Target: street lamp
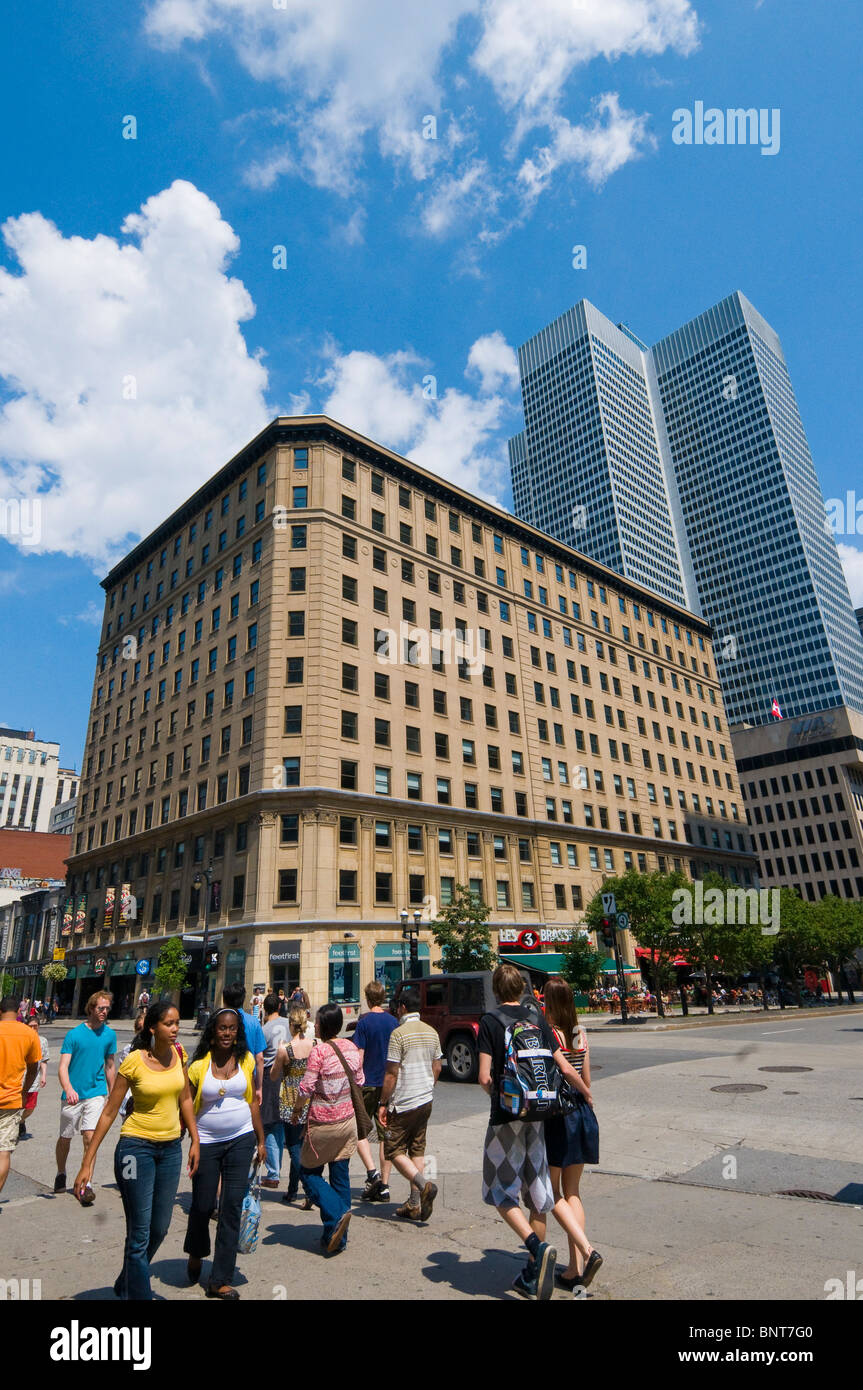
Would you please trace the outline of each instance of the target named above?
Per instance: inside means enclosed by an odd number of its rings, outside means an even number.
[[[402,938],[409,940],[410,958],[410,972],[411,978],[416,978],[419,974],[418,951],[419,933],[422,914],[419,908],[413,911],[413,922],[409,925],[409,914],[406,908],[399,913],[402,926]]]
[[[208,999],[208,983],[206,970],[208,954],[209,919],[213,863],[211,859],[206,869],[195,874],[192,883],[199,891],[203,883],[206,883],[205,912],[202,952],[202,967],[196,1009],[196,1030],[203,1030],[209,1018]]]

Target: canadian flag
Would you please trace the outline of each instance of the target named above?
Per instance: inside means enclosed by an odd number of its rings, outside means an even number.
[[[777,698],[774,698],[772,704],[771,712],[773,717],[781,720],[783,718]]]

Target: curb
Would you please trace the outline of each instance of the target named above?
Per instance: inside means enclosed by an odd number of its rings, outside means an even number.
[[[758,1010],[743,1014],[700,1015],[694,1018],[654,1019],[650,1022],[634,1022],[625,1026],[641,1031],[652,1032],[684,1030],[702,1027],[731,1026],[788,1016],[818,1019],[860,1015],[863,1011],[863,1004],[857,1005],[835,1006],[816,1009],[801,1009],[797,1006],[786,1006],[785,1011],[773,1006],[768,1011]],[[583,1026],[588,1033],[601,1033],[610,1028],[621,1028],[625,1025],[616,1017],[607,1023],[591,1025],[581,1020]]]

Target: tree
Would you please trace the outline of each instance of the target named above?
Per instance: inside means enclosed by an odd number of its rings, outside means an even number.
[[[626,912],[629,916],[629,930],[638,944],[651,952],[652,983],[657,995],[658,1012],[663,1016],[662,989],[673,984],[675,977],[672,962],[679,950],[678,934],[672,919],[673,893],[675,889],[687,886],[688,881],[683,874],[655,871],[646,875],[629,869],[624,875],[607,879],[591,900],[585,913],[585,921],[593,930],[599,930],[604,913],[602,905],[602,893],[614,892],[618,912]]]
[[[709,872],[703,879],[700,911],[695,886],[687,883],[686,888],[690,901],[680,928],[679,942],[692,963],[700,967],[704,975],[708,1014],[713,1015],[712,977],[715,973],[738,974],[750,965],[749,955],[754,949],[754,932],[761,932],[757,923],[749,924],[748,899],[743,922],[737,921],[741,913],[736,895],[743,892],[718,874]]]
[[[496,958],[492,948],[491,930],[486,924],[491,911],[465,885],[456,884],[453,899],[429,925],[436,945],[442,949],[442,958],[434,963],[449,973],[492,969]]]
[[[20,989],[16,987],[16,982],[15,977],[10,973],[4,971],[0,978],[0,994],[3,997],[19,997]]]
[[[588,993],[596,984],[603,958],[595,949],[588,936],[574,932],[572,939],[563,945],[564,963],[561,972],[562,977],[578,992]]]
[[[774,955],[782,973],[791,984],[797,997],[798,1004],[802,1004],[800,981],[804,968],[808,965],[820,964],[825,958],[825,933],[821,930],[816,914],[816,905],[805,901],[792,889],[784,888],[780,890],[779,933],[774,939]],[[784,981],[780,977],[780,999]]]
[[[814,907],[814,917],[819,930],[824,958],[829,964],[837,983],[837,993],[841,1002],[843,968],[849,963],[855,966],[854,952],[863,945],[863,904],[829,895],[821,899]],[[849,976],[844,975],[849,1002],[854,1003],[853,989]]]
[[[171,993],[182,988],[187,979],[187,967],[183,960],[184,949],[181,937],[175,936],[167,940],[161,948],[157,965],[154,974],[155,985],[162,995]]]

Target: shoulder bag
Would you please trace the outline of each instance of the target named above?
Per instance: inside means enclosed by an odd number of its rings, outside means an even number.
[[[341,1051],[332,1043],[327,1043],[338,1058],[347,1076],[356,1122],[358,1139],[366,1139],[371,1132],[373,1125],[373,1121],[366,1110],[361,1090]]]

